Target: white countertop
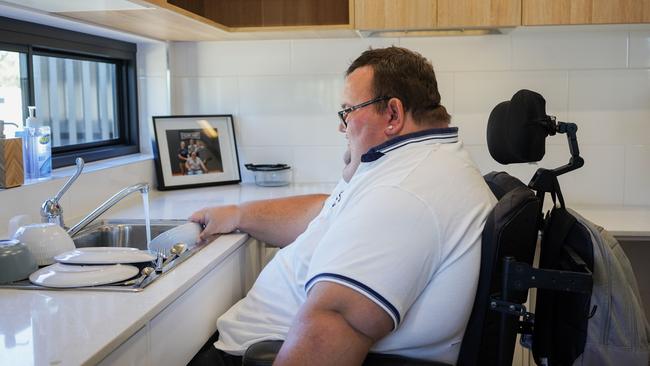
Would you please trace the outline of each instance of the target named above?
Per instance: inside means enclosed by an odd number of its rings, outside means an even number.
[[[246,234],[232,234],[222,236],[139,293],[116,292],[55,290],[20,290],[6,289],[0,290],[0,333],[5,340],[0,346],[0,365],[76,365],[97,363],[138,330],[175,299],[246,240]]]
[[[150,320],[159,312],[239,246],[248,238],[246,234],[231,234],[222,236],[139,293],[127,293],[80,291],[24,290],[0,289],[0,365],[15,365],[48,364],[72,365],[98,362]],[[150,214],[152,219],[183,219],[203,206],[235,203],[258,199],[274,198],[298,194],[329,193],[335,184],[298,184],[285,187],[263,188],[247,184],[163,192],[152,192],[150,198]],[[589,219],[605,227],[618,236],[650,236],[650,208],[575,206],[575,209]],[[133,205],[107,215],[114,218],[143,218],[142,205]]]
[[[572,208],[586,218],[608,230],[611,234],[618,238],[626,238],[645,237],[647,239],[650,235],[650,207],[644,206],[594,206],[578,205],[574,206],[568,205],[568,207]]]

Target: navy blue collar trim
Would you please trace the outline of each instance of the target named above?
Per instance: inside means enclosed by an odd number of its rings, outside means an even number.
[[[423,141],[434,140],[439,143],[453,143],[458,142],[458,127],[450,127],[446,128],[436,128],[424,130],[409,134],[398,136],[392,139],[372,148],[366,153],[361,156],[361,162],[372,162],[383,156],[388,152],[399,148],[409,144],[421,142]]]

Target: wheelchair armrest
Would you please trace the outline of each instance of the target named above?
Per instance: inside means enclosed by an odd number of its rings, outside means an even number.
[[[271,366],[284,341],[275,340],[277,341],[264,341],[253,344],[247,349],[243,357],[242,366]],[[393,355],[377,354],[369,353],[364,362],[364,366],[452,366],[448,364],[430,361],[425,361]]]
[[[363,366],[452,366],[452,365],[444,363],[433,361],[426,361],[399,356],[396,355],[384,354],[369,353],[364,361]]]
[[[253,344],[247,349],[243,357],[242,366],[271,366],[283,343],[281,340],[274,340],[272,341],[264,341]]]

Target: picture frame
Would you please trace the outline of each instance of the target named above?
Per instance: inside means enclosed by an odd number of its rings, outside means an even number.
[[[241,183],[241,174],[232,115],[191,115],[153,116],[154,140],[153,148],[155,160],[158,190],[166,190],[181,189]]]

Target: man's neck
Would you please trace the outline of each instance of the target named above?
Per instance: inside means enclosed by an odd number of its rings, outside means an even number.
[[[448,128],[450,124],[446,122],[442,122],[422,123],[416,124],[413,120],[409,120],[404,126],[398,135],[404,135],[408,134],[436,128]]]

